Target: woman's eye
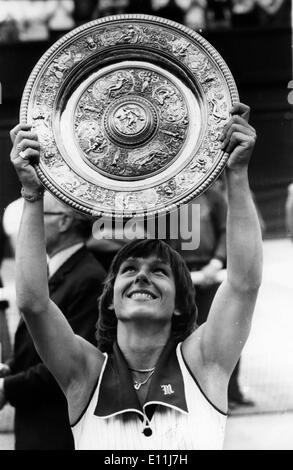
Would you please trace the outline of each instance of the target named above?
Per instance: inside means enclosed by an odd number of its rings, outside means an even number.
[[[166,270],[162,268],[157,268],[154,270],[155,273],[159,272],[157,273],[161,273],[165,275],[167,274]]]
[[[122,269],[122,273],[131,272],[131,271],[135,271],[135,267],[133,266],[127,266]]]

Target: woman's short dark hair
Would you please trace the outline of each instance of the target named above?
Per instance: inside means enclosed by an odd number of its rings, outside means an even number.
[[[173,316],[171,333],[172,337],[178,341],[183,341],[196,327],[196,318],[197,310],[195,302],[195,290],[191,278],[190,273],[182,257],[164,241],[157,239],[144,239],[133,241],[127,244],[120,249],[112,261],[108,274],[104,282],[104,288],[99,300],[99,319],[97,325],[97,331],[96,335],[99,349],[106,352],[111,352],[113,344],[117,336],[117,319],[114,310],[109,308],[113,301],[113,293],[115,280],[121,265],[124,261],[131,257],[139,257],[146,258],[152,256],[156,256],[164,262],[170,265],[174,277],[176,289],[175,303],[176,307],[180,312],[180,316]]]

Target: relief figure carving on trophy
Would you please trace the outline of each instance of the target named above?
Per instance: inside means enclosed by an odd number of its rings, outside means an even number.
[[[172,44],[172,51],[174,54],[175,55],[180,57],[181,58],[185,57],[187,53],[188,48],[190,47],[190,43],[187,42],[177,38],[176,37]]]
[[[87,92],[81,99],[75,115],[77,123],[78,123],[82,120],[96,120],[101,116],[103,109],[103,104],[102,100],[99,102],[97,102],[93,99],[92,94],[92,90],[88,88]]]
[[[128,104],[118,109],[114,116],[114,122],[116,127],[121,133],[126,134],[135,134],[139,132],[144,128],[146,120],[146,114],[142,107],[134,104]]]
[[[155,171],[161,169],[164,164],[168,161],[169,157],[168,148],[164,146],[159,142],[153,142],[141,149],[136,149],[132,151],[128,154],[127,165],[127,169],[129,174],[144,174]]]
[[[125,85],[128,81],[127,75],[122,72],[117,74],[115,78],[115,82],[113,84],[109,86],[108,90],[108,94],[110,98],[119,94],[124,84]]]
[[[175,180],[171,179],[168,183],[165,183],[159,186],[157,190],[157,192],[161,197],[165,198],[165,197],[169,198],[175,195],[177,185],[176,184]]]
[[[167,85],[162,85],[155,89],[153,96],[156,101],[162,106],[165,104],[166,100],[170,100],[171,97],[175,94],[175,90],[169,86]]]
[[[149,28],[145,28],[144,31],[144,38],[145,42],[147,42],[153,45],[157,48],[161,50],[165,50],[170,49],[170,44],[174,36],[163,31],[160,29],[151,27]]]
[[[134,43],[138,42],[139,37],[141,33],[140,30],[132,25],[130,25],[120,30],[120,34],[119,41],[117,42],[128,43]]]
[[[101,134],[97,134],[92,138],[89,146],[85,151],[88,155],[90,152],[99,153],[103,153],[105,149],[108,145],[107,139]]]
[[[142,81],[141,88],[141,92],[144,93],[149,87],[151,83],[154,78],[154,74],[151,72],[140,72],[139,71],[138,76]]]
[[[96,81],[93,87],[93,97],[99,101],[104,98],[112,99],[131,92],[133,88],[133,79],[131,74],[129,71],[125,71],[121,71],[112,73]]]
[[[73,63],[72,58],[71,51],[67,50],[64,53],[54,60],[51,67],[53,72],[56,76],[58,79],[62,79],[64,74],[66,70],[70,68],[72,61]]]
[[[155,89],[153,96],[154,99],[158,102],[161,107],[161,115],[163,119],[172,122],[177,121],[183,118],[186,113],[186,107],[184,102],[176,92],[174,88],[166,84],[167,85],[162,85]]]
[[[58,88],[58,82],[59,84],[57,77],[52,73],[47,73],[43,80],[42,81],[40,86],[40,90],[37,96],[40,101],[45,102],[48,106],[52,106],[54,102],[54,98],[55,92]]]
[[[101,131],[100,127],[98,123],[94,121],[82,121],[78,127],[77,135],[79,140],[80,145],[82,149],[86,154],[97,153],[101,154],[107,150],[108,146],[108,142],[107,140]]]
[[[87,45],[88,49],[92,51],[96,49],[97,49],[97,45],[93,38],[94,37],[89,36],[86,40]]]
[[[50,113],[45,105],[42,105],[38,106],[33,110],[32,119],[35,121],[40,121],[41,121],[42,125],[48,129],[50,125]],[[40,123],[40,122],[38,124],[39,127]]]
[[[224,99],[224,95],[220,92],[216,92],[212,90],[210,90],[207,94],[208,101],[211,103],[212,107],[212,114],[217,122],[227,119],[227,107],[224,105],[226,104],[221,101]]]

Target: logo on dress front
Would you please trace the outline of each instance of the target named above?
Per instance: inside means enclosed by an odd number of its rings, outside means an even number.
[[[166,384],[168,385],[161,385],[161,387],[164,393],[164,395],[171,395],[171,394],[175,393],[173,389],[172,388],[171,384]]]

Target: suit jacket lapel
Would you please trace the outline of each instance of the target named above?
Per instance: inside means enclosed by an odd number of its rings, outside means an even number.
[[[52,294],[56,289],[63,281],[67,273],[71,271],[74,267],[87,253],[87,249],[83,246],[77,251],[68,259],[67,259],[53,275],[48,281],[49,285],[50,294]]]

